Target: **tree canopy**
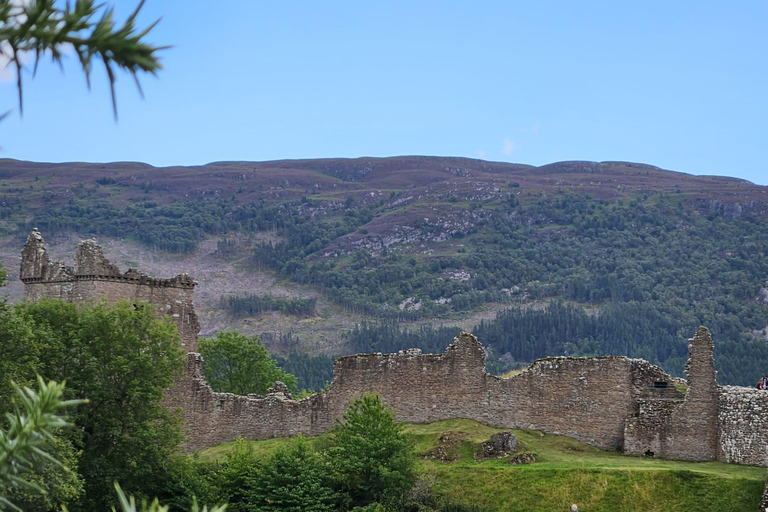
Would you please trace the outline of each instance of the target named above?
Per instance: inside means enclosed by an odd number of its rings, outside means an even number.
[[[90,400],[72,411],[71,419],[78,428],[63,432],[60,440],[80,453],[77,470],[84,480],[85,496],[69,505],[72,511],[106,509],[114,502],[113,482],[118,481],[130,493],[143,496],[155,494],[157,487],[167,475],[169,462],[182,440],[179,419],[161,403],[163,392],[182,368],[182,353],[173,323],[155,316],[149,303],[138,309],[125,302],[110,306],[102,303],[91,305],[65,303],[57,300],[44,300],[38,303],[24,303],[11,307],[6,306],[0,315],[0,353],[13,355],[0,361],[0,410],[10,411],[10,378],[24,385],[33,382],[36,374],[58,382],[67,381],[64,398]]]
[[[394,503],[401,499],[415,482],[415,458],[411,440],[403,431],[404,425],[396,421],[393,413],[375,394],[366,394],[350,403],[341,420],[337,419],[336,424],[331,434],[332,444],[327,453],[329,464],[334,472],[336,478],[350,495],[353,505],[362,506],[375,502],[385,503]]]
[[[53,381],[46,383],[38,376],[38,390],[12,384],[16,395],[13,411],[6,414],[8,425],[6,429],[0,428],[0,507],[21,511],[19,497],[29,496],[28,492],[40,495],[47,493],[53,486],[48,482],[39,482],[29,476],[41,475],[45,467],[52,464],[65,469],[63,463],[50,454],[50,447],[58,442],[55,436],[57,430],[71,425],[61,411],[67,407],[83,403],[83,400],[63,400],[64,385]],[[55,501],[46,504],[52,508],[59,504]],[[55,498],[65,498],[73,496],[61,496],[55,493]],[[10,491],[10,495],[6,495],[6,491]],[[74,490],[75,496],[79,489]]]
[[[297,380],[294,375],[284,372],[269,355],[261,340],[257,336],[249,337],[235,331],[218,332],[214,338],[204,338],[200,340],[199,350],[203,358],[203,370],[207,381],[214,391],[241,394],[266,394],[267,390],[277,381],[284,382],[292,392],[297,390]]]

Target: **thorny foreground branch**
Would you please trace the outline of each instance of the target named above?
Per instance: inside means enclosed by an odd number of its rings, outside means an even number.
[[[38,391],[26,387],[22,388],[14,384],[14,388],[17,394],[14,411],[6,414],[8,427],[6,430],[0,429],[0,510],[8,509],[21,510],[4,495],[4,490],[14,487],[40,492],[44,492],[37,484],[24,478],[25,474],[32,472],[40,462],[47,461],[62,464],[45,451],[46,444],[53,440],[55,431],[71,424],[60,413],[61,409],[86,402],[83,400],[63,400],[64,383],[46,382],[38,376]]]
[[[68,1],[63,10],[57,7],[54,0],[0,0],[0,55],[16,68],[16,75],[20,115],[23,115],[22,73],[24,67],[23,56],[34,53],[33,78],[41,57],[48,52],[52,61],[61,66],[65,48],[72,48],[80,63],[90,90],[90,76],[95,58],[103,63],[109,80],[114,115],[117,120],[117,109],[115,93],[116,69],[122,69],[132,75],[141,95],[143,93],[137,77],[140,72],[154,74],[162,68],[157,53],[169,47],[148,45],[144,39],[160,20],[139,32],[136,27],[136,18],[144,3],[142,0],[122,26],[118,27],[114,21],[114,9],[110,7],[105,8],[100,18],[95,20],[96,15],[105,5],[95,4],[93,0],[76,0],[73,8]]]

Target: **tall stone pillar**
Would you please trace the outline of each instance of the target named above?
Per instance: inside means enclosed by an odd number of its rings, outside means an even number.
[[[686,406],[687,412],[692,418],[699,433],[702,460],[712,459],[716,458],[718,442],[718,411],[719,389],[716,379],[716,374],[714,358],[714,344],[708,329],[702,326],[698,329],[696,334],[689,342],[689,357],[686,367],[687,378],[689,387],[686,397]]]

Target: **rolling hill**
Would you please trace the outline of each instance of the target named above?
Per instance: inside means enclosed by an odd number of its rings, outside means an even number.
[[[82,238],[97,236],[107,256],[122,267],[134,266],[163,278],[186,271],[200,282],[196,299],[205,335],[230,327],[261,335],[273,351],[339,354],[355,351],[390,351],[417,345],[426,350],[442,350],[460,328],[475,331],[490,350],[489,366],[498,372],[545,355],[623,354],[647,359],[678,375],[683,371],[686,341],[700,323],[710,326],[716,341],[720,383],[749,385],[768,370],[768,188],[733,178],[690,175],[628,162],[561,162],[539,167],[458,158],[408,157],[213,163],[197,167],[156,168],[142,163],[36,163],[0,159],[0,256],[12,279],[7,291],[14,300],[23,294],[14,274],[25,235],[35,226],[41,230],[54,257],[70,261],[76,244]]]

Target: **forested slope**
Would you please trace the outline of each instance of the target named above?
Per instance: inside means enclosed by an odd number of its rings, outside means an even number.
[[[234,249],[234,234],[255,236],[249,265],[314,291],[356,317],[366,319],[366,324],[343,334],[350,351],[387,351],[416,345],[431,351],[443,350],[457,330],[425,326],[436,321],[449,325],[453,316],[489,306],[499,313],[495,320],[483,321],[473,330],[490,349],[491,369],[499,370],[546,355],[621,354],[646,358],[679,375],[684,366],[687,340],[701,323],[709,326],[715,339],[720,383],[750,384],[768,370],[768,257],[768,188],[731,178],[698,177],[637,164],[568,162],[539,167],[447,158],[405,157],[376,159],[217,163],[195,168],[154,168],[141,164],[41,164],[0,160],[0,228],[20,243],[33,226],[47,235],[65,233],[126,238],[164,252],[191,253],[203,239],[217,237],[222,254]],[[224,289],[218,307],[235,317],[273,310],[299,317],[318,314],[313,303],[277,299],[259,292],[231,299]],[[298,321],[293,335],[303,336]]]

